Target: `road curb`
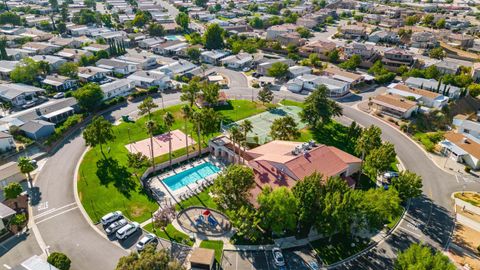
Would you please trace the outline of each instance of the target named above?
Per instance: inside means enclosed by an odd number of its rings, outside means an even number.
[[[28,207],[28,211],[29,219],[27,225],[28,227],[32,229],[33,233],[34,236],[36,240],[44,255],[48,255],[46,251],[48,247],[45,242],[35,222],[33,212],[33,207],[29,202]],[[35,176],[33,180],[32,181],[32,188],[37,180],[38,176],[42,173],[41,169]]]
[[[130,252],[124,248],[119,244],[116,242],[112,241],[99,229],[93,224],[90,218],[84,208],[79,198],[78,193],[78,188],[77,184],[78,180],[78,174],[80,166],[84,158],[84,157],[91,148],[87,147],[82,154],[80,158],[77,162],[77,164],[75,168],[73,180],[74,193],[75,203],[76,203],[78,208],[86,221],[92,229],[96,232],[102,237],[112,244],[120,248],[126,252],[126,254],[129,254]]]

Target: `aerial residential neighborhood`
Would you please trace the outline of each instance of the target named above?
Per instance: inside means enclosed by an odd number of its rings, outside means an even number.
[[[322,0],[289,1],[269,0],[7,0],[0,3],[0,269],[57,270],[243,269],[305,269],[480,270],[480,2],[458,0],[404,0],[390,1]]]

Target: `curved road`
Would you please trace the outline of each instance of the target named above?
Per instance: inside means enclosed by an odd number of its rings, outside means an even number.
[[[68,254],[72,260],[74,269],[114,269],[118,258],[128,253],[123,249],[105,239],[92,229],[79,210],[74,200],[73,187],[73,177],[76,165],[85,149],[84,140],[77,134],[74,138],[64,144],[55,154],[50,157],[37,177],[34,185],[38,195],[38,199],[33,209],[36,224],[41,236],[37,235],[42,249],[48,246],[50,251],[59,250]],[[408,213],[406,220],[389,240],[382,243],[376,248],[347,265],[343,265],[338,268],[365,269],[388,269],[397,248],[405,248],[411,241],[424,241],[442,249],[448,242],[453,223],[450,211],[451,205],[449,194],[462,189],[463,183],[458,183],[455,177],[439,169],[417,145],[391,126],[371,116],[344,105],[344,115],[356,121],[363,126],[376,125],[382,129],[384,139],[396,145],[397,153],[408,169],[421,175],[424,180],[424,193],[426,197],[415,200]],[[248,87],[246,78],[240,73],[220,68],[214,68],[219,72],[224,74],[230,78],[231,88],[227,92],[231,97],[244,98],[251,98],[252,89]],[[125,114],[136,114],[138,102],[129,104],[105,115],[108,118],[114,120]],[[165,95],[164,102],[167,106],[179,103],[179,93]],[[298,99],[305,97],[285,92],[277,92],[277,97],[288,97]],[[465,183],[467,189],[480,189],[480,183]],[[161,105],[161,100],[157,98],[155,102]],[[258,90],[253,90],[255,95]]]

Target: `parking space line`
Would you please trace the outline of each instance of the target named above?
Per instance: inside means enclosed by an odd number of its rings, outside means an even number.
[[[56,217],[60,215],[62,215],[70,211],[74,210],[78,208],[78,206],[76,206],[74,207],[61,212],[54,215],[41,220],[41,221],[36,222],[37,225],[49,220]]]
[[[7,269],[12,269],[9,265],[5,264],[2,265]]]

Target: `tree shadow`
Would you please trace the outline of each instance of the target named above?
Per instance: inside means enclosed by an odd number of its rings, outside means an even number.
[[[97,170],[96,174],[99,179],[101,184],[107,186],[112,182],[116,189],[126,197],[130,199],[130,192],[136,188],[137,186],[134,179],[132,178],[132,174],[128,171],[127,167],[120,165],[117,160],[109,157],[105,159],[101,159],[97,161]]]

